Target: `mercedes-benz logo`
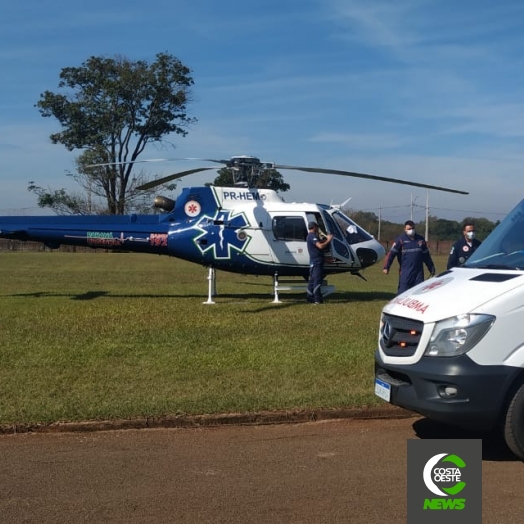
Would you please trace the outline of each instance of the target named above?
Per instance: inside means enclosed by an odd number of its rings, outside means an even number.
[[[396,329],[390,324],[388,320],[386,320],[385,322],[384,320],[384,325],[382,328],[382,340],[384,341],[384,345],[388,348],[389,348],[395,345],[395,341],[393,340],[395,337]]]
[[[394,333],[394,330],[388,321],[385,321],[383,326],[382,333],[383,340],[386,346],[386,347],[390,347],[392,342],[391,340]]]

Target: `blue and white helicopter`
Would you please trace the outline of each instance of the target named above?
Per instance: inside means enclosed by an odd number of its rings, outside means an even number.
[[[161,210],[162,214],[100,215],[0,217],[0,237],[25,241],[38,241],[53,249],[63,244],[166,255],[200,264],[208,268],[208,303],[213,303],[213,297],[216,293],[216,270],[245,274],[273,276],[274,302],[279,302],[278,292],[284,290],[303,289],[309,273],[309,257],[306,244],[307,224],[311,221],[317,222],[321,233],[334,235],[326,255],[325,274],[348,273],[362,277],[360,271],[375,264],[385,256],[384,248],[376,239],[341,211],[340,206],[305,203],[286,203],[274,190],[249,188],[250,177],[266,169],[290,170],[341,175],[395,183],[462,194],[466,192],[453,189],[397,179],[338,170],[281,165],[261,161],[253,156],[235,156],[228,160],[198,159],[204,161],[221,164],[232,169],[236,179],[233,187],[202,186],[184,188],[176,201],[160,196],[155,197],[154,207]],[[213,166],[187,170],[143,184],[139,189],[148,189],[197,172],[217,168]],[[325,282],[324,295],[335,289]],[[281,278],[300,277],[296,284]]]

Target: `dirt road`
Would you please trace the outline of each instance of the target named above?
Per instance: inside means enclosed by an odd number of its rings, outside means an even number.
[[[440,426],[420,418],[396,420],[339,420],[286,425],[107,431],[92,433],[26,434],[0,436],[0,523],[52,523],[240,523],[244,524],[321,523],[393,524],[406,522],[406,440],[416,438],[476,438],[480,436]],[[483,523],[522,523],[521,495],[524,484],[524,464],[518,461],[496,439],[483,442]]]

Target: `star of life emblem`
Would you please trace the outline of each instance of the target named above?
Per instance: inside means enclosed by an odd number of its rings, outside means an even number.
[[[201,211],[201,207],[199,203],[196,201],[192,200],[185,203],[184,209],[185,213],[190,217],[195,217],[199,215]]]
[[[201,232],[194,240],[201,253],[212,252],[215,259],[228,260],[232,258],[232,252],[243,253],[251,238],[243,228],[250,224],[243,213],[236,215],[230,211],[222,211],[217,212],[214,217],[209,217],[205,215],[200,219],[195,228]]]
[[[454,279],[446,276],[445,278],[436,278],[428,280],[425,285],[415,292],[413,292],[413,295],[417,295],[425,293],[434,290],[443,286],[447,284]]]

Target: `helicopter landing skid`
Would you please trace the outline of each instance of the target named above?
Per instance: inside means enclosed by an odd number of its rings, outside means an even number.
[[[274,292],[273,290],[274,298],[273,303],[283,303],[279,298],[278,293],[280,291],[307,291],[308,283],[307,281],[294,280],[290,279],[283,280],[279,280],[277,274],[274,275]],[[322,281],[321,293],[324,298],[335,291],[335,285],[328,285],[327,280]]]
[[[208,299],[205,303],[204,301],[203,304],[215,304],[215,303],[212,298],[212,297],[216,295],[216,272],[214,267],[210,265],[208,272]]]

